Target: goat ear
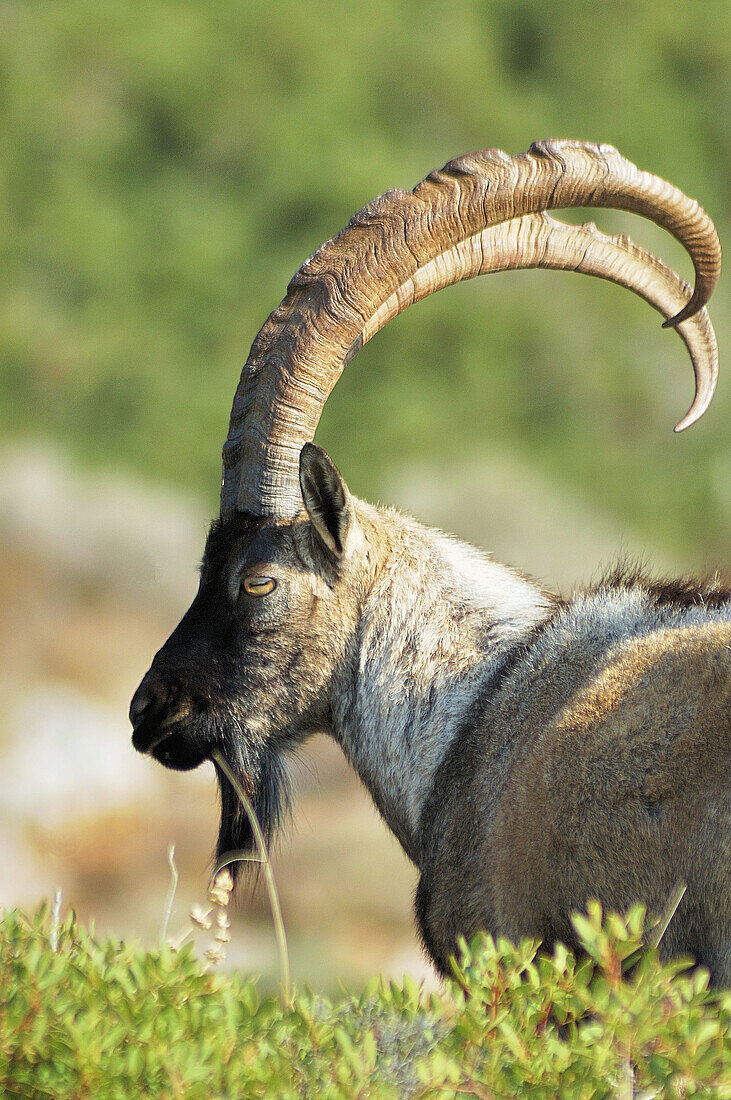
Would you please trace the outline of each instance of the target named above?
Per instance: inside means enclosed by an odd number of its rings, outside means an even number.
[[[305,443],[300,454],[299,471],[301,491],[305,507],[318,537],[330,554],[337,558],[342,558],[347,554],[357,523],[349,490],[341,474],[324,449],[312,443]]]

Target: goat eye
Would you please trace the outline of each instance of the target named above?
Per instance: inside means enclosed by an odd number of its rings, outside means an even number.
[[[274,578],[261,576],[255,576],[244,579],[242,586],[244,590],[248,595],[255,596],[264,596],[272,592],[276,587],[277,582]]]

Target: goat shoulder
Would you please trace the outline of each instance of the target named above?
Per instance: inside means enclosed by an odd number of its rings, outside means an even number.
[[[423,812],[424,869],[416,905],[424,942],[443,968],[459,933],[468,935],[481,927],[516,939],[527,934],[574,943],[570,912],[583,909],[591,896],[620,911],[639,898],[658,912],[676,880],[686,880],[694,902],[679,913],[666,947],[670,953],[675,939],[720,974],[731,963],[712,954],[731,939],[731,868],[729,783],[731,779],[731,599],[718,599],[710,607],[698,601],[658,601],[656,589],[638,584],[603,588],[573,601],[549,620],[486,701],[475,727],[466,726],[452,744],[438,773]]]

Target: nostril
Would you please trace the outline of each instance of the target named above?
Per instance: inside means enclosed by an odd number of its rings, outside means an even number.
[[[152,706],[154,702],[154,695],[150,687],[143,682],[134,695],[130,705],[129,716],[131,724],[135,728],[142,720],[146,713]]]

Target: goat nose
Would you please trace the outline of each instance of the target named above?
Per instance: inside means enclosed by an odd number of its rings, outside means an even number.
[[[155,701],[155,697],[154,692],[150,684],[143,680],[134,695],[130,704],[129,717],[131,723],[134,729],[140,723],[148,710],[152,709]]]

